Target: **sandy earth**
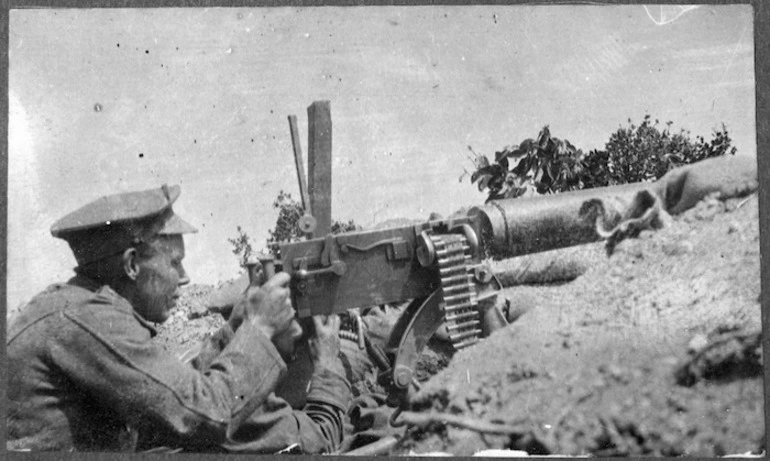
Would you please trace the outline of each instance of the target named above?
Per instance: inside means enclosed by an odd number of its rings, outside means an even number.
[[[423,454],[436,452],[468,456],[485,449],[523,450],[531,454],[618,456],[624,455],[711,456],[762,452],[765,448],[764,405],[762,371],[758,203],[757,194],[724,202],[710,198],[674,219],[669,228],[645,232],[637,239],[622,241],[610,258],[599,243],[549,253],[560,261],[564,274],[544,284],[515,285],[503,291],[521,315],[518,320],[472,347],[448,357],[434,357],[433,376],[425,381],[414,402],[415,410],[507,425],[510,432],[499,436],[440,423],[411,427],[390,454]],[[203,303],[214,287],[195,285],[187,287],[178,312],[159,331],[170,349],[180,354],[222,323],[221,318],[207,313]],[[511,260],[494,263],[497,271],[513,273],[522,262]],[[518,277],[519,283],[532,283],[532,278]]]
[[[762,378],[759,243],[757,194],[744,199],[707,200],[674,219],[671,227],[622,242],[609,259],[600,243],[580,247],[591,264],[587,272],[569,284],[511,287],[505,293],[516,304],[526,303],[529,311],[513,324],[470,349],[457,353],[449,365],[425,385],[416,402],[417,407],[504,423],[521,428],[510,436],[491,436],[437,424],[429,430],[413,430],[402,447],[414,452],[441,451],[467,456],[485,448],[508,448],[543,454],[616,456],[621,455],[672,455],[711,456],[762,451],[765,447],[763,384]]]

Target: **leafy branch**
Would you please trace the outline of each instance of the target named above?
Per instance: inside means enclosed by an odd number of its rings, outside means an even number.
[[[279,246],[283,243],[300,241],[306,237],[299,227],[299,220],[304,214],[304,210],[300,202],[293,199],[290,194],[281,190],[272,205],[273,209],[278,211],[275,227],[268,230],[268,237],[266,241],[267,250],[276,258],[280,257]],[[240,265],[243,266],[255,253],[252,246],[250,236],[244,232],[241,226],[237,226],[237,237],[227,239],[232,246],[232,251],[238,258]],[[334,220],[331,229],[332,234],[361,230],[359,226],[352,219],[346,222]]]
[[[611,135],[603,150],[593,150],[586,154],[568,141],[551,136],[548,125],[541,130],[536,138],[529,138],[517,145],[507,147],[495,153],[494,163],[485,156],[477,154],[469,145],[475,170],[470,176],[481,192],[487,191],[487,201],[539,194],[546,194],[587,188],[656,180],[675,167],[726,154],[734,155],[737,149],[731,146],[731,139],[724,123],[721,130],[714,131],[712,140],[708,143],[701,135],[691,141],[689,131],[681,130],[675,134],[671,130],[672,121],[667,122],[665,128],[660,129],[658,120],[652,121],[651,115],[646,115],[641,124],[635,126],[629,118],[629,127],[621,128]]]

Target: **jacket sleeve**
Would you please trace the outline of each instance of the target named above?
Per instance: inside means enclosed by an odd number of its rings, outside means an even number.
[[[64,311],[64,318],[69,322],[66,328],[78,328],[78,334],[63,334],[50,338],[50,360],[96,403],[115,410],[141,434],[149,436],[152,444],[180,446],[185,448],[219,445],[227,439],[228,432],[234,431],[233,423],[263,405],[285,372],[285,365],[271,342],[259,330],[244,324],[218,356],[214,358],[203,373],[173,357],[151,339],[150,330],[137,320],[130,305],[124,302],[116,305],[114,299],[98,296],[87,307]]]
[[[302,411],[296,411],[284,400],[273,394],[269,395],[265,401],[251,413],[243,412],[237,420],[232,421],[227,440],[221,447],[227,451],[235,453],[276,453],[296,444],[297,449],[304,453],[329,453],[337,450],[343,439],[344,418],[352,397],[350,385],[347,379],[330,370],[319,369],[314,371],[310,384],[305,406]],[[197,371],[206,371],[232,340],[234,334],[229,324],[225,324],[212,335],[201,341],[196,352],[188,362]]]
[[[188,363],[196,370],[203,371],[208,369],[214,361],[223,351],[232,340],[234,333],[229,324],[225,323],[220,329],[210,336],[202,340],[198,345],[195,354],[189,359],[183,362]]]
[[[275,453],[294,446],[302,453],[330,453],[338,449],[342,442],[344,419],[352,397],[350,386],[345,378],[331,370],[321,368],[315,371],[311,381],[306,405],[301,411],[292,409],[288,402],[271,394],[260,407],[239,424],[236,430],[228,436],[228,440],[223,446],[228,452],[255,453]]]
[[[232,423],[227,442],[223,443],[223,448],[230,452],[274,453],[296,444],[298,450],[304,453],[328,453],[337,450],[342,442],[344,419],[352,395],[350,385],[347,379],[331,370],[321,368],[314,371],[303,411],[293,410],[288,402],[272,394],[253,413],[242,412],[240,418]],[[233,336],[232,329],[226,323],[222,328],[203,341],[197,354],[189,363],[197,370],[206,370],[217,356],[226,348]]]

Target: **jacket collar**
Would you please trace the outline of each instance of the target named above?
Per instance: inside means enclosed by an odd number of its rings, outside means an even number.
[[[130,302],[119,294],[108,285],[99,282],[93,279],[80,275],[76,275],[69,280],[67,284],[85,289],[98,295],[106,297],[112,300],[115,304],[128,306],[138,322],[149,330],[152,337],[157,336],[157,330],[154,324],[143,318],[133,307]]]

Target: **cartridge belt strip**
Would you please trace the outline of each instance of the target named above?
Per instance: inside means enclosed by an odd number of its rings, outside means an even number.
[[[430,237],[435,248],[442,290],[444,315],[450,339],[456,351],[476,343],[481,333],[480,322],[472,270],[469,264],[471,260],[470,248],[464,235],[456,234],[444,235],[431,235]]]

